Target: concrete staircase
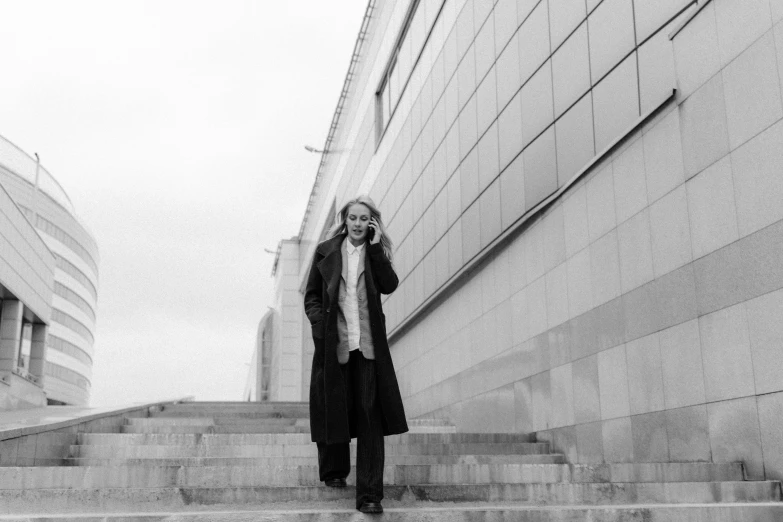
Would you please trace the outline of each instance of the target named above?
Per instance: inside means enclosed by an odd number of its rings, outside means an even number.
[[[354,488],[330,489],[319,483],[315,445],[310,442],[306,403],[182,403],[151,411],[149,418],[127,418],[119,433],[81,433],[62,467],[0,467],[0,520],[50,520],[305,521],[360,520],[366,517],[353,509]],[[646,521],[783,521],[780,484],[774,481],[745,481],[741,463],[658,463],[579,465],[565,463],[563,456],[550,451],[549,445],[522,434],[455,433],[454,428],[436,420],[412,421],[412,433],[388,438],[383,519],[407,521]]]

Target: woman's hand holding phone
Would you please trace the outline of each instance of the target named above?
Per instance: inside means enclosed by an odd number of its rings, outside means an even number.
[[[377,221],[372,217],[369,224],[368,237],[370,244],[376,244],[380,242],[381,237],[382,233],[378,225]]]

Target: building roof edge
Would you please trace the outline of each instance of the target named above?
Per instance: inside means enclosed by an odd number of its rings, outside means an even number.
[[[310,215],[321,179],[324,173],[327,157],[331,152],[331,146],[343,112],[343,109],[365,39],[371,16],[376,4],[376,0],[369,0],[365,12],[356,41],[349,66],[332,120],[326,140],[322,148],[321,159],[311,191],[299,231],[297,237],[301,238],[303,234],[309,215]]]

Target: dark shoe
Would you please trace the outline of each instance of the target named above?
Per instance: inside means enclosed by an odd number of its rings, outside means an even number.
[[[329,479],[325,481],[325,485],[329,487],[338,488],[343,488],[347,487],[346,479],[342,478],[336,478],[334,479]]]
[[[383,513],[383,509],[380,502],[364,502],[359,508],[360,512],[368,514],[378,514]]]

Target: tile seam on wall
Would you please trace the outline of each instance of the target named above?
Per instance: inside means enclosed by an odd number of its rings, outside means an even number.
[[[636,68],[637,92],[637,101],[638,113],[641,114],[641,83],[639,59],[637,51]],[[631,7],[633,26],[635,49],[638,50],[641,46],[641,44],[638,40],[635,6],[636,2],[635,0],[631,2]],[[665,27],[665,23],[662,27]]]
[[[513,163],[522,155],[529,146],[534,143],[551,128],[554,136],[554,150],[555,168],[554,170],[557,184],[558,163],[557,160],[557,128],[556,123],[561,118],[577,103],[586,95],[591,92],[593,86],[588,86],[587,92],[579,95],[577,101],[571,106],[567,108],[558,115],[556,109],[557,105],[555,96],[554,57],[556,53],[579,29],[585,23],[585,31],[589,35],[587,28],[589,16],[585,8],[585,18],[579,22],[573,30],[567,35],[556,49],[552,49],[552,29],[551,6],[549,0],[547,0],[547,19],[549,27],[547,29],[549,44],[549,57],[535,70],[514,95],[521,95],[522,90],[548,61],[550,62],[550,75],[552,99],[552,107],[554,119],[552,123],[531,139],[529,143],[522,148],[511,160],[508,164],[502,167],[498,177]],[[588,71],[590,62],[589,55],[589,38],[588,41]],[[510,105],[510,101],[503,109],[504,111]],[[523,178],[523,183],[526,187],[527,184]],[[532,15],[532,9],[528,16]],[[523,168],[525,162],[523,157]],[[545,296],[546,294],[546,283],[545,285]]]
[[[781,119],[778,119],[747,138],[732,149],[730,149],[727,155],[731,155],[735,151],[741,148],[751,141],[771,128],[781,122]],[[751,44],[751,46],[757,43],[759,40],[767,35],[767,33],[772,32],[774,38],[774,29],[766,32],[760,37]],[[715,74],[721,74],[721,80],[723,80],[722,73],[725,67]],[[745,53],[743,52],[731,62],[727,65],[727,67],[735,60],[740,56]],[[711,166],[726,157],[724,156],[714,162]],[[776,65],[776,71],[778,74],[779,79],[780,77],[780,72],[777,68],[777,63]],[[708,81],[712,80],[714,76],[707,80]],[[783,53],[783,49],[779,52]],[[725,95],[724,97],[724,105],[725,103]],[[783,98],[783,93],[780,97]],[[694,178],[698,173],[693,176]]]
[[[585,5],[587,13],[587,32],[588,54],[588,77],[592,80],[592,62],[591,53],[589,52],[590,46],[590,32],[589,28],[590,24],[589,20],[591,15],[603,1],[602,0],[590,11],[586,0],[585,1]],[[593,141],[593,151],[596,147],[595,105],[594,101],[591,96],[591,117]],[[552,86],[553,108],[555,103],[554,98],[554,69],[552,66],[551,71],[552,79],[551,77]],[[567,113],[572,108],[570,107],[564,111],[563,114]],[[550,50],[551,48],[551,33],[550,35]],[[621,63],[626,58],[624,58],[617,63]],[[591,85],[590,91],[591,93],[593,87]],[[557,137],[555,137],[555,141],[557,144]],[[638,58],[637,60],[637,67],[638,65]]]

